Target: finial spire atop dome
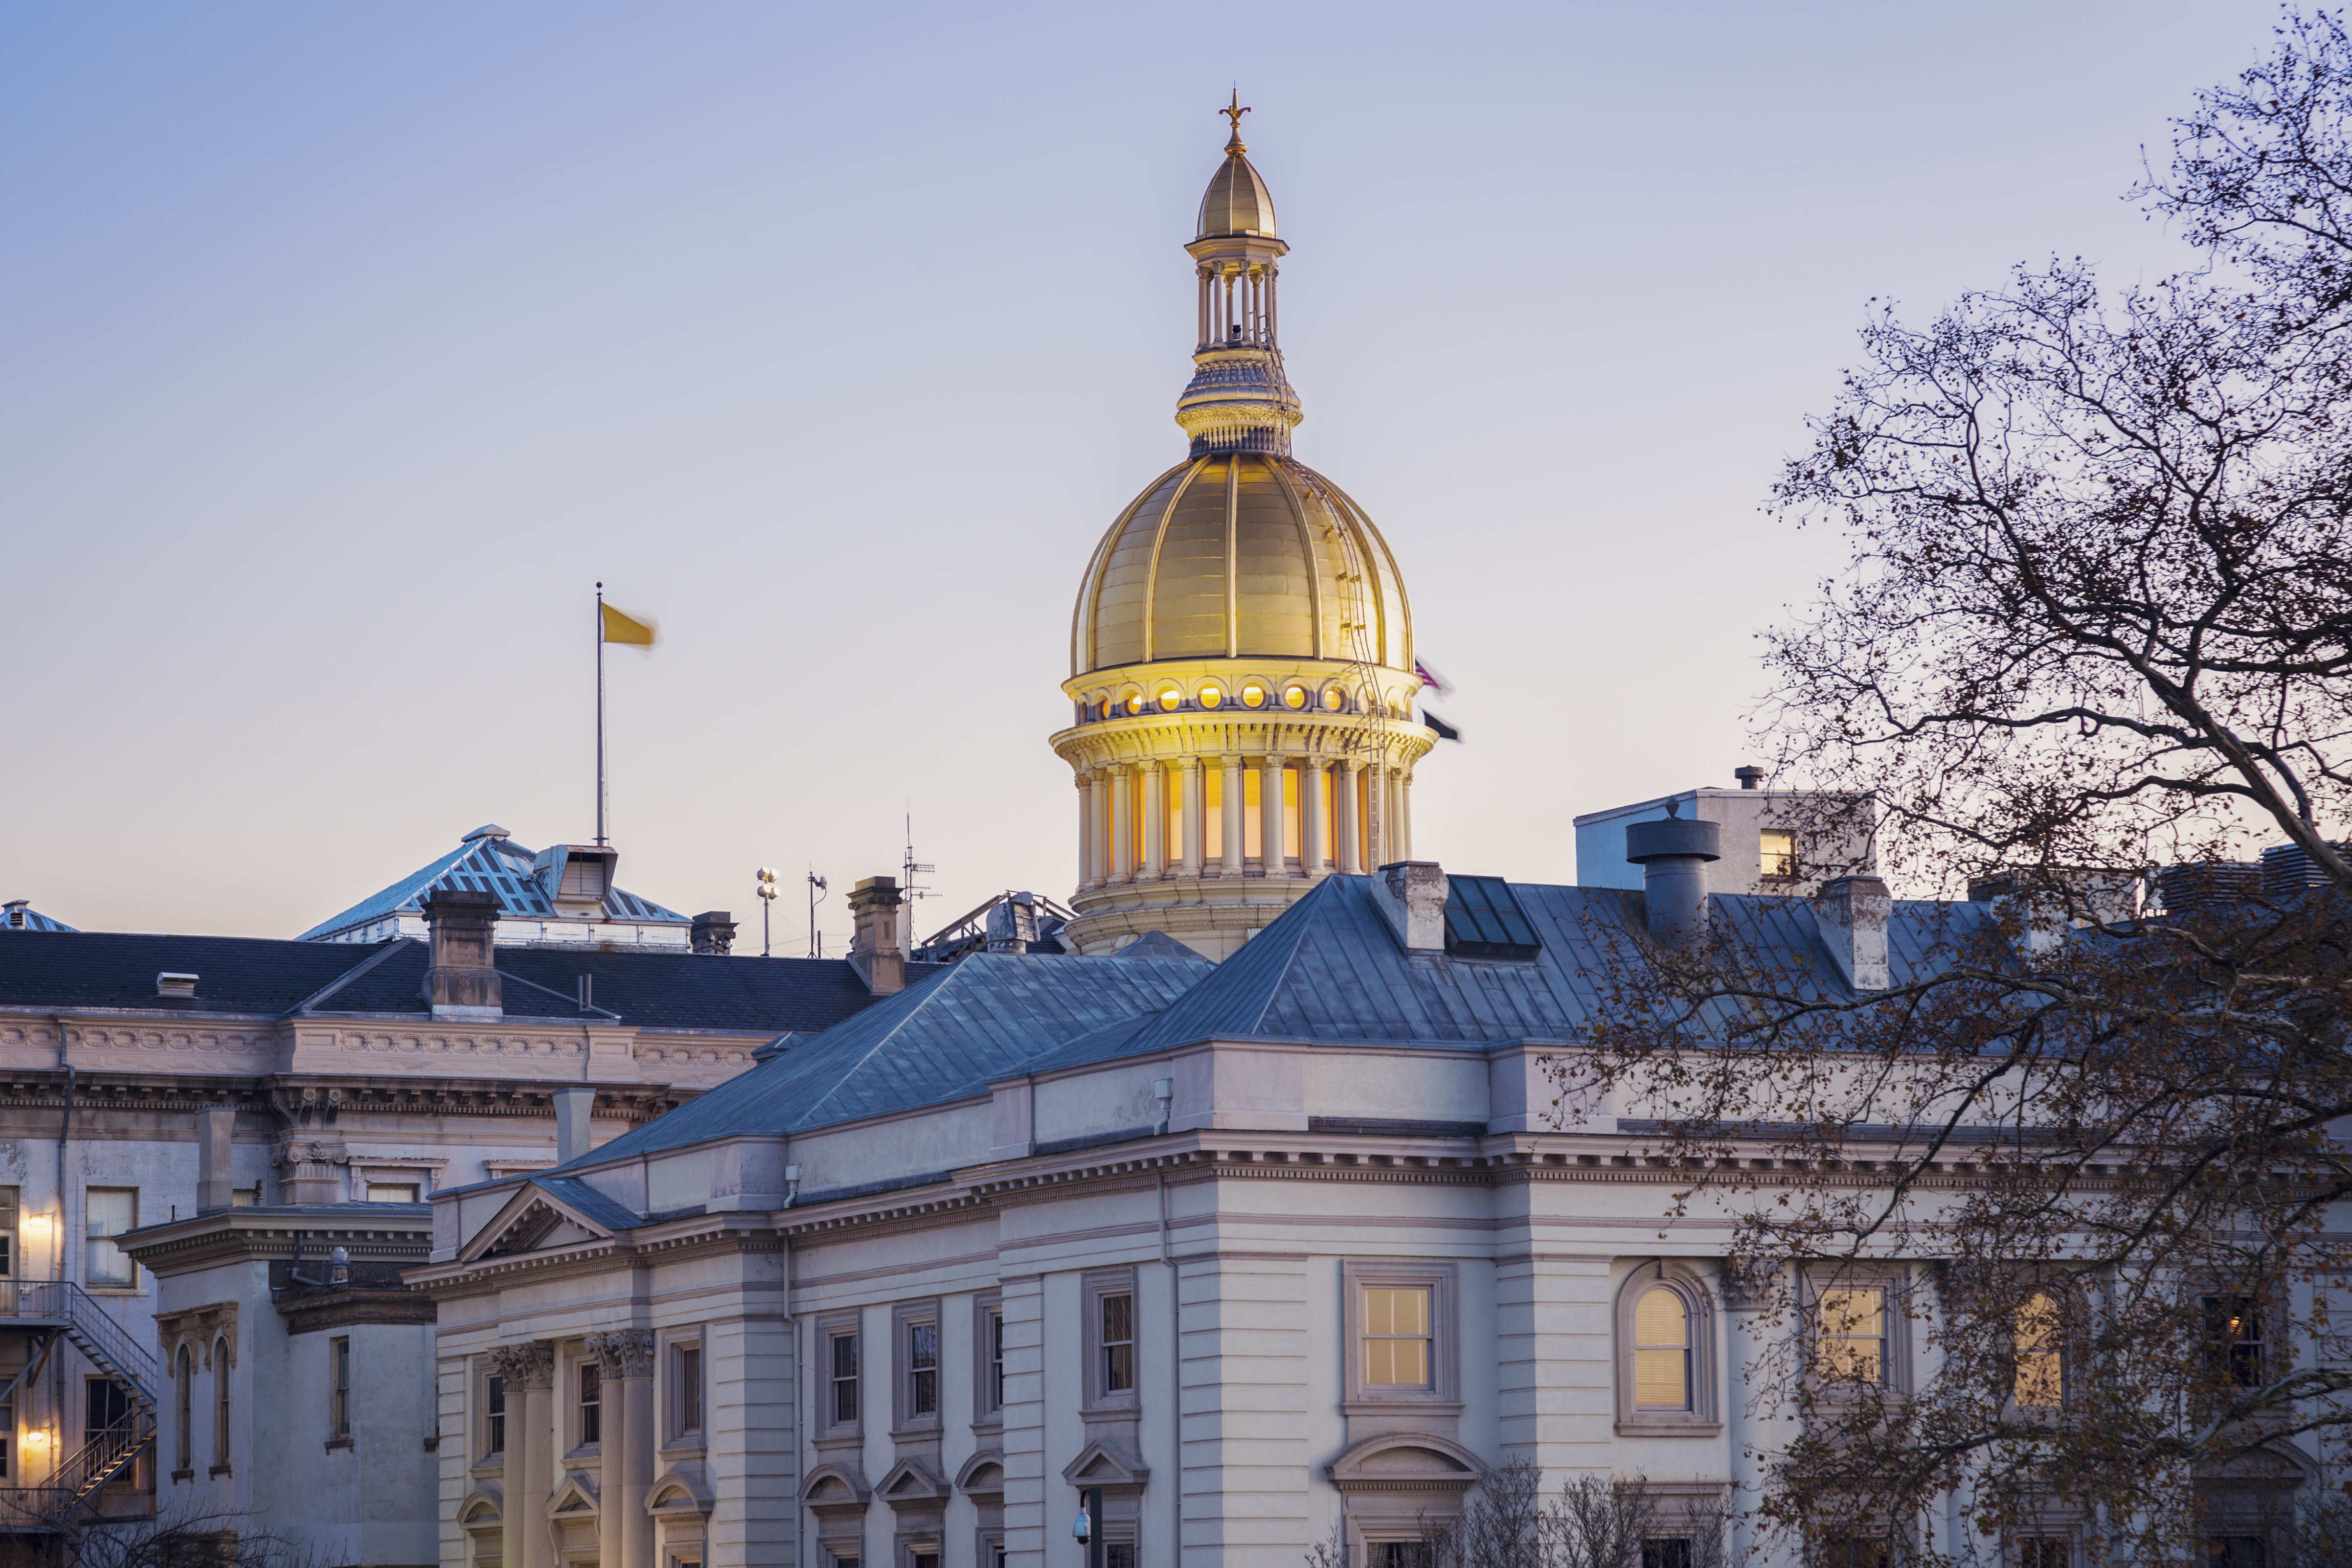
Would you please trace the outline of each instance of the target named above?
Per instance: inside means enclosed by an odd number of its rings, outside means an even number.
[[[1248,160],[1239,127],[1250,107],[1240,105],[1237,86],[1228,105],[1219,110],[1232,124],[1224,159],[1204,193],[1194,239],[1185,247],[1196,262],[1199,296],[1199,328],[1195,351],[1196,375],[1179,401],[1177,421],[1192,439],[1193,453],[1247,451],[1287,455],[1291,429],[1302,417],[1297,395],[1284,375],[1277,335],[1276,265],[1288,247],[1277,235],[1274,205],[1265,182]]]
[[[1238,104],[1238,86],[1234,89],[1231,106],[1217,111],[1229,117],[1232,124],[1232,133],[1225,149],[1229,154],[1245,153],[1246,148],[1241,138],[1239,130],[1241,116],[1252,111],[1251,108]]]

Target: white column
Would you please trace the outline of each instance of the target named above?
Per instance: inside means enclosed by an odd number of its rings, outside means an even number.
[[[1133,850],[1134,837],[1135,784],[1132,768],[1121,764],[1111,770],[1110,854],[1107,857],[1108,882],[1114,886],[1134,881]]]
[[[492,1369],[504,1378],[506,1421],[505,1453],[501,1490],[502,1564],[507,1568],[552,1568],[553,1546],[545,1512],[552,1491],[554,1448],[553,1344],[542,1340],[501,1347],[493,1354]]]
[[[645,1510],[645,1496],[654,1479],[656,1427],[652,1390],[654,1340],[648,1330],[619,1330],[590,1334],[586,1346],[597,1359],[603,1380],[604,1421],[599,1469],[599,1568],[654,1568],[652,1522]]]
[[[1087,774],[1087,830],[1089,841],[1089,852],[1086,886],[1092,890],[1106,886],[1111,873],[1108,790],[1105,769],[1096,767]]]
[[[1411,794],[1412,776],[1409,770],[1400,770],[1398,781],[1398,809],[1397,812],[1398,836],[1402,852],[1400,858],[1409,860],[1414,858],[1414,851],[1411,812]]]
[[[1184,877],[1200,878],[1204,868],[1205,813],[1204,768],[1200,758],[1192,757],[1182,760],[1181,776],[1181,870]]]
[[[1166,843],[1165,765],[1156,758],[1141,764],[1140,775],[1144,859],[1142,877],[1149,880],[1160,880],[1166,872]]]
[[[1361,765],[1351,760],[1339,764],[1334,774],[1337,806],[1338,871],[1347,874],[1360,873],[1364,868],[1360,865],[1358,794]]]
[[[1244,760],[1237,755],[1227,754],[1222,760],[1223,775],[1222,787],[1223,843],[1223,863],[1220,873],[1225,878],[1238,878],[1244,874]]]
[[[1091,795],[1087,774],[1082,770],[1073,777],[1077,798],[1077,852],[1076,887],[1082,891],[1092,885]]]
[[[1324,799],[1328,763],[1320,758],[1305,758],[1301,766],[1301,873],[1309,878],[1325,875],[1331,868],[1325,852],[1327,834],[1325,823]]]
[[[1270,752],[1261,759],[1261,817],[1262,853],[1265,874],[1271,878],[1286,876],[1284,835],[1284,758]]]

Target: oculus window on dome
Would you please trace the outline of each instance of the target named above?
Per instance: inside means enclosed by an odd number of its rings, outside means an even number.
[[[1449,878],[1448,898],[1444,908],[1446,952],[1458,956],[1529,960],[1540,955],[1542,944],[1506,879],[1498,877],[1454,875]]]

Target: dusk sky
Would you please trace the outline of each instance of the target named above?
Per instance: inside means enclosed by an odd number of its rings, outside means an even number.
[[[1731,785],[1761,683],[1755,639],[1843,558],[1834,536],[1788,531],[1758,507],[1830,400],[1874,296],[1921,316],[2021,261],[2082,255],[2122,283],[2178,265],[2180,247],[2124,196],[2194,92],[2251,62],[2277,15],[2269,3],[1313,5],[263,5],[19,4],[0,8],[0,504],[7,669],[0,727],[0,893],[81,928],[293,936],[498,821],[531,848],[593,834],[593,583],[661,628],[656,651],[610,654],[613,830],[622,885],[684,912],[732,908],[757,951],[756,866],[784,869],[777,949],[803,948],[803,871],[831,876],[827,951],[840,951],[850,882],[898,868],[908,812],[937,892],[912,917],[921,934],[1006,887],[1068,897],[1075,875],[1076,791],[1045,737],[1066,722],[1071,606],[1089,550],[1137,491],[1185,452],[1171,408],[1191,371],[1192,220],[1239,81],[1251,153],[1280,207],[1284,349],[1307,413],[1296,451],[1369,509],[1403,566],[1422,653],[1460,689],[1431,705],[1465,733],[1417,770],[1414,850],[1457,871],[1574,881],[1572,815],[1697,784]]]

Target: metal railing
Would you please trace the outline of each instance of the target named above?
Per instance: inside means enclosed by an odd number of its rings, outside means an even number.
[[[141,1413],[104,1428],[60,1465],[51,1481],[51,1489],[64,1496],[56,1511],[60,1515],[95,1494],[130,1465],[155,1440],[152,1420]]]
[[[160,1374],[153,1357],[82,1288],[71,1281],[0,1280],[0,1321],[49,1322],[61,1328],[78,1349],[125,1387],[137,1405],[152,1410],[155,1403],[151,1391]]]

